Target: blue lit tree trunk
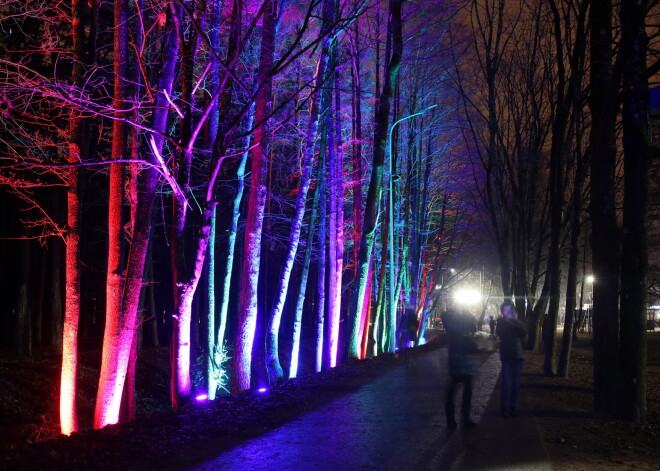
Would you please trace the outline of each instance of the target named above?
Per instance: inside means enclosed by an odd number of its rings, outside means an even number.
[[[403,45],[402,36],[401,13],[403,0],[393,0],[391,4],[390,19],[390,26],[392,34],[392,56],[386,69],[384,86],[378,102],[375,119],[376,123],[374,134],[374,149],[370,182],[367,196],[364,221],[358,261],[358,276],[352,306],[348,321],[347,358],[359,358],[360,339],[359,335],[361,318],[366,300],[367,282],[369,277],[370,263],[378,217],[378,210],[381,197],[383,181],[383,170],[387,142],[390,107],[390,103],[395,87],[402,56]]]
[[[257,127],[254,132],[255,148],[252,155],[251,185],[246,218],[243,266],[241,277],[239,308],[239,316],[232,363],[231,392],[235,394],[250,388],[251,377],[251,357],[257,318],[257,294],[261,248],[261,239],[266,198],[266,164],[269,142],[267,121],[270,114],[272,98],[272,71],[275,30],[275,15],[277,2],[266,0],[264,7],[260,58],[259,61],[258,82],[260,86],[255,103],[255,120]]]
[[[302,325],[303,308],[306,295],[306,289],[308,281],[310,268],[313,243],[316,230],[316,222],[320,197],[320,191],[317,186],[312,203],[311,212],[308,225],[308,230],[305,253],[296,302],[292,335],[291,355],[288,378],[296,378],[300,361],[299,357],[300,353],[300,344]],[[323,165],[319,163],[318,168],[321,173],[323,170]],[[321,325],[321,340],[323,330]]]
[[[268,326],[268,331],[266,335],[266,358],[269,380],[270,384],[275,384],[283,379],[283,371],[279,359],[278,339],[282,313],[288,290],[291,273],[298,249],[309,188],[311,183],[312,163],[314,148],[313,144],[318,120],[316,107],[314,103],[311,110],[308,130],[307,143],[301,165],[301,177],[297,195],[295,214],[292,220],[289,239],[289,247],[278,285],[275,304],[270,316]],[[315,94],[313,101],[317,100]]]

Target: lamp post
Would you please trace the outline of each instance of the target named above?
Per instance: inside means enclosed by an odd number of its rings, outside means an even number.
[[[588,323],[588,330],[590,333],[593,320],[594,308],[594,304],[593,294],[595,278],[593,275],[587,275],[585,278],[585,282],[590,284],[591,285],[590,308],[588,318],[587,317]]]
[[[388,133],[388,162],[389,178],[388,182],[389,202],[389,230],[390,236],[389,259],[390,264],[389,269],[389,288],[390,316],[391,335],[390,336],[390,351],[393,352],[395,348],[395,339],[394,333],[396,329],[396,323],[395,316],[396,312],[394,302],[394,257],[395,243],[394,232],[393,189],[392,154],[392,133],[395,127],[403,121],[425,113],[429,110],[438,106],[435,104],[425,108],[419,112],[409,115],[398,120],[390,126]]]

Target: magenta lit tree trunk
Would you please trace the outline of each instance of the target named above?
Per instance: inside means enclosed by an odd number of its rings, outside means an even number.
[[[166,95],[171,92],[178,58],[176,36],[173,31],[171,18],[168,18],[164,31],[166,40],[165,49],[167,59],[162,66],[159,79],[152,124],[153,138],[150,138],[151,150],[147,159],[148,165],[136,169],[137,189],[132,236],[127,258],[125,276],[120,301],[121,309],[111,321],[112,330],[109,335],[110,341],[107,348],[104,340],[104,353],[103,360],[107,365],[102,368],[99,389],[103,383],[105,394],[97,397],[97,413],[94,426],[98,428],[108,424],[117,422],[118,418],[121,395],[126,376],[129,358],[137,327],[137,314],[151,230],[151,214],[158,181],[157,169],[164,138],[169,111]]]
[[[371,258],[378,217],[378,210],[381,197],[383,182],[383,169],[387,144],[390,104],[396,83],[402,56],[403,44],[402,34],[401,13],[403,0],[393,0],[391,4],[390,19],[390,25],[392,37],[392,55],[386,69],[384,86],[379,98],[375,116],[376,124],[374,132],[374,149],[371,174],[364,216],[364,221],[358,261],[358,276],[354,293],[353,306],[349,316],[347,351],[348,358],[358,358],[360,353],[360,339],[359,334],[362,315],[366,301],[367,283],[369,278],[370,258]]]
[[[328,153],[329,211],[328,264],[328,317],[331,329],[330,344],[329,343],[331,361],[330,366],[335,367],[338,361],[339,341],[339,331],[341,307],[341,296],[342,286],[344,234],[343,229],[343,183],[341,141],[341,128],[339,118],[339,110],[340,104],[338,83],[335,77],[335,82],[337,98],[334,110],[334,115],[330,122],[328,137],[329,149]],[[331,58],[335,55],[337,51],[332,51]]]
[[[94,429],[118,422],[121,398],[128,360],[128,349],[122,350],[122,345],[127,342],[129,349],[132,339],[122,339],[122,315],[121,308],[122,272],[123,271],[121,253],[123,234],[123,226],[122,215],[124,202],[123,197],[125,178],[122,164],[111,164],[110,169],[108,216],[108,249],[106,287],[106,309],[102,359],[94,418]],[[128,0],[121,0],[114,3],[114,85],[113,106],[116,118],[113,122],[113,136],[111,152],[111,160],[120,160],[128,154],[127,137],[127,126],[124,119],[128,117],[124,110],[126,106],[127,91],[125,82],[128,57]]]
[[[245,229],[243,267],[241,277],[238,326],[235,340],[231,382],[231,392],[235,394],[250,388],[251,364],[251,357],[257,318],[257,303],[261,241],[266,198],[266,164],[269,142],[267,122],[272,104],[272,77],[270,73],[272,69],[274,47],[276,2],[266,0],[263,11],[262,39],[257,83],[261,84],[255,99],[255,116],[256,128],[254,132],[254,139],[256,146],[252,153],[251,182]]]

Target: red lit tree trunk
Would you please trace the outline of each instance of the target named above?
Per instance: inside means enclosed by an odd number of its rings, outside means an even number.
[[[65,303],[62,346],[62,364],[60,382],[60,396],[59,409],[61,434],[68,435],[77,431],[79,426],[76,406],[78,354],[78,328],[80,316],[80,200],[79,196],[80,180],[80,168],[75,165],[81,161],[82,123],[76,111],[72,111],[69,123],[69,145],[67,161],[73,165],[68,171],[67,180],[67,225],[65,255]],[[72,72],[72,81],[76,86],[82,83],[82,74],[84,31],[82,19],[84,4],[81,0],[73,0],[72,5],[72,34],[74,58]]]
[[[235,394],[250,388],[251,374],[251,356],[257,317],[257,294],[261,248],[261,239],[266,198],[266,162],[269,151],[268,120],[272,104],[272,78],[270,74],[273,62],[275,27],[275,16],[277,2],[266,0],[263,12],[262,39],[257,82],[260,86],[255,103],[255,122],[257,126],[254,133],[255,148],[252,155],[251,187],[248,202],[245,231],[243,267],[242,267],[238,325],[236,335],[232,367],[231,392]]]

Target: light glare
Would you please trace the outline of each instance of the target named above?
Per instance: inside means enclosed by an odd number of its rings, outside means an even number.
[[[478,303],[481,299],[481,294],[477,290],[471,289],[464,289],[456,292],[455,296],[455,300],[460,304],[474,304]]]

